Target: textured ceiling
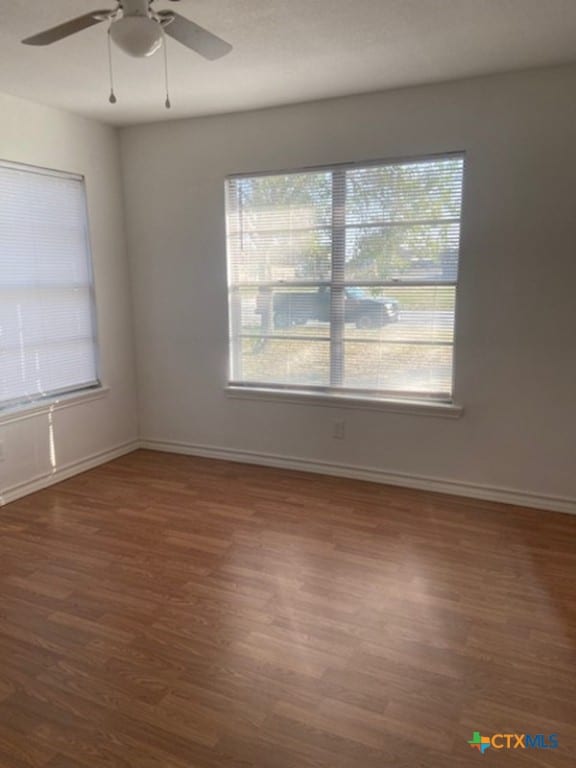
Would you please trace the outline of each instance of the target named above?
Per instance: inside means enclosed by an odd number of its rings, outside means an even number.
[[[0,0],[0,91],[52,105],[112,123],[123,124],[186,116],[228,112],[558,63],[576,60],[576,0],[183,0],[177,7],[165,0],[156,0],[156,8],[174,8],[234,44],[233,52],[217,62],[207,62],[170,39],[169,44],[170,73],[173,109],[169,112],[163,108],[163,58],[158,53],[149,60],[135,60],[115,51],[116,106],[109,105],[105,24],[97,26],[45,49],[20,45],[20,39],[91,9],[112,7],[115,3],[102,0]]]

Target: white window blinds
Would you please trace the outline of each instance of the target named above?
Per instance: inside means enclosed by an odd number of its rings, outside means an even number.
[[[227,206],[231,375],[233,385],[353,394],[370,397],[450,402],[452,397],[455,302],[458,269],[464,157],[460,153],[431,158],[357,166],[342,166],[282,174],[233,177],[227,180]]]
[[[87,388],[98,384],[91,270],[84,183],[81,177],[0,162],[0,408],[40,399],[47,396]]]

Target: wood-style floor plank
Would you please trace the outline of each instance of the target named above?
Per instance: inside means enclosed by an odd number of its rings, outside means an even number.
[[[307,474],[140,451],[0,509],[0,768],[467,768],[489,759],[520,767],[573,768],[576,750],[576,517]],[[467,744],[473,733],[558,733],[558,750],[509,750],[482,756]]]

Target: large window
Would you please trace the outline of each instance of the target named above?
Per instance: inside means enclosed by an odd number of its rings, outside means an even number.
[[[84,185],[82,177],[0,162],[0,409],[56,395],[98,385],[91,268]]]
[[[231,384],[239,386],[345,394],[383,399],[451,402],[453,387],[453,345],[464,159],[459,153],[439,157],[364,165],[339,166],[279,174],[231,177],[227,182],[227,212],[231,367]]]

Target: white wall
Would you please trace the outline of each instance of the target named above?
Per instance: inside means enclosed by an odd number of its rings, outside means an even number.
[[[0,438],[4,460],[0,462],[0,503],[85,466],[127,449],[138,436],[129,272],[125,244],[118,135],[115,130],[72,115],[0,94],[0,159],[25,163],[84,174],[86,179],[97,304],[102,376],[104,382],[110,389],[104,397],[56,411],[50,416],[44,413],[21,420],[5,421],[0,415]]]
[[[373,475],[418,485],[431,478],[442,482],[438,487],[489,497],[494,487],[520,492],[519,499],[543,506],[576,509],[576,67],[571,66],[211,118],[203,118],[127,128],[121,133],[136,317],[142,436],[157,447],[237,456],[241,459],[276,462],[270,455],[377,470]],[[466,409],[460,420],[412,415],[343,410],[319,406],[233,400],[225,395],[227,363],[227,307],[223,185],[226,174],[447,151],[464,149],[468,153],[456,357],[457,399]],[[348,435],[342,442],[331,437],[333,420],[345,417]]]

